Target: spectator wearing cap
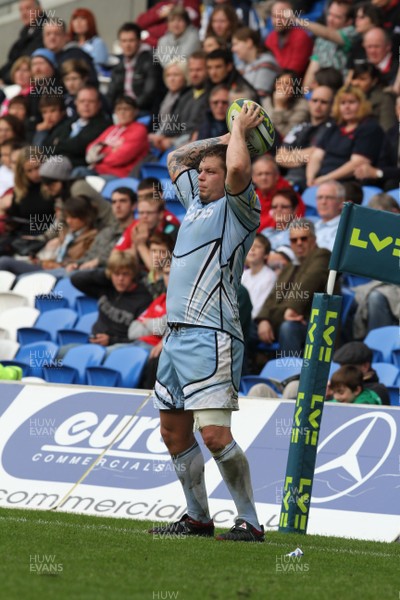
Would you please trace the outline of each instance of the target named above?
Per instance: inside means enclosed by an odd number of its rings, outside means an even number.
[[[112,213],[110,202],[107,201],[83,179],[79,180],[75,180],[72,176],[73,167],[71,162],[66,156],[54,155],[41,161],[39,173],[43,194],[48,198],[55,202],[58,207],[62,209],[63,202],[70,196],[79,196],[83,195],[89,197],[97,212],[97,218],[95,223],[95,227],[100,230],[104,227],[109,226],[114,224],[114,217]]]
[[[138,162],[145,158],[150,149],[146,127],[136,121],[139,111],[136,100],[128,96],[123,96],[116,101],[115,108],[116,124],[109,127],[87,146],[86,159],[93,173],[102,176],[111,176],[121,178],[127,177]]]
[[[294,264],[298,263],[296,257],[292,249],[289,246],[283,245],[270,252],[268,259],[268,265],[275,273],[277,277],[278,277],[284,268],[292,263]]]
[[[176,5],[172,8],[168,16],[168,32],[159,39],[155,54],[155,58],[163,67],[173,60],[178,60],[187,62],[190,55],[194,51],[199,50],[201,46],[198,31],[192,24],[188,13],[183,6]]]
[[[25,56],[31,56],[32,52],[43,45],[42,34],[42,30],[46,15],[41,6],[39,0],[19,0],[19,7],[20,16],[23,26],[17,39],[11,47],[8,53],[7,60],[4,65],[0,67],[0,80],[7,84],[11,84],[11,69],[16,60],[20,57]]]
[[[333,361],[341,365],[354,365],[360,370],[363,376],[363,381],[364,389],[369,389],[375,392],[380,398],[383,405],[390,405],[390,401],[388,391],[384,385],[380,383],[376,372],[371,366],[373,354],[372,350],[364,343],[359,341],[354,341],[345,344],[334,353]]]
[[[55,129],[49,141],[52,151],[68,157],[74,168],[79,167],[87,167],[86,158],[86,150],[90,143],[106,130],[110,124],[110,120],[103,115],[100,94],[96,87],[89,85],[85,85],[78,93],[76,102],[78,117],[69,119]]]
[[[136,23],[124,23],[118,30],[118,39],[122,52],[119,64],[114,67],[111,74],[111,81],[106,95],[112,107],[117,98],[127,94],[136,100],[140,111],[140,115],[155,113],[165,92],[162,77],[162,67],[153,60],[153,54],[149,46],[141,42],[141,28]]]
[[[39,48],[32,54],[31,61],[31,72],[32,88],[29,96],[31,120],[35,124],[41,122],[41,117],[39,107],[40,100],[43,96],[54,95],[62,96],[64,92],[59,79],[57,69],[57,63],[55,55],[52,51],[45,48]]]

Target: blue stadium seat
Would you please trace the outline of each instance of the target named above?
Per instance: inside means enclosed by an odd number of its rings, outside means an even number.
[[[98,312],[91,312],[80,317],[73,329],[60,329],[58,332],[58,342],[60,346],[74,343],[77,344],[84,344],[88,343],[90,333],[91,333],[93,325],[98,318]]]
[[[111,199],[111,195],[117,188],[122,187],[127,187],[135,192],[137,192],[139,181],[138,179],[127,177],[129,178],[121,178],[113,180],[107,182],[102,191],[101,194],[107,200]]]
[[[59,348],[57,345],[50,341],[42,341],[40,342],[32,343],[20,347],[14,359],[10,361],[2,361],[3,366],[12,365],[20,366],[23,370],[23,376],[42,377],[43,369],[49,365],[57,365],[57,355]]]
[[[311,216],[318,215],[317,208],[316,197],[316,193],[319,186],[313,186],[306,188],[302,194],[303,201],[306,206],[306,217]]]
[[[166,209],[170,211],[172,213],[181,221],[182,221],[186,214],[186,210],[181,203],[177,200],[167,200],[166,203]]]
[[[341,366],[340,364],[332,361],[330,368],[329,375],[328,379],[330,380],[334,372],[338,370]]]
[[[161,179],[168,179],[170,178],[168,169],[166,165],[155,163],[144,163],[141,168],[141,178],[154,177]]]
[[[30,327],[22,327],[17,330],[17,340],[22,345],[44,340],[51,340],[56,342],[58,330],[60,328],[69,329],[73,327],[77,320],[77,315],[74,310],[67,308],[62,308],[51,311],[47,311],[40,314],[34,326]]]
[[[141,117],[140,116],[137,120],[136,118],[136,122],[140,123],[146,126],[150,125],[151,121],[151,115],[145,115]]]
[[[284,357],[268,361],[260,373],[260,377],[266,378],[281,383],[287,379],[300,375],[303,362],[303,358],[293,357]]]
[[[377,373],[380,383],[384,384],[384,385],[389,387],[398,385],[400,383],[399,379],[400,373],[399,369],[395,365],[382,362],[373,362],[372,367]]]
[[[371,330],[364,339],[364,343],[373,350],[373,362],[383,362],[392,363],[392,350],[399,346],[399,326],[387,326]]]
[[[36,307],[42,312],[59,308],[69,307],[70,308],[75,309],[76,299],[84,294],[73,286],[69,277],[64,277],[59,280],[54,287],[51,293],[43,298],[39,297],[36,297]]]
[[[372,363],[372,367],[377,373],[380,383],[384,384],[388,390],[390,399],[390,404],[397,406],[400,404],[399,392],[400,378],[400,371],[398,367],[394,365],[386,363]]]
[[[47,382],[58,383],[73,383],[86,384],[86,371],[88,367],[100,365],[106,351],[104,347],[96,344],[85,344],[71,348],[60,362],[59,366],[44,368],[43,373],[44,378]]]
[[[167,162],[168,156],[172,150],[173,149],[168,149],[161,155],[159,159],[158,164],[165,166],[167,166]]]
[[[363,195],[362,206],[366,206],[368,203],[371,197],[377,194],[382,193],[383,190],[381,188],[374,186],[362,186]]]
[[[349,273],[343,273],[343,283],[344,283],[346,287],[356,287],[356,286],[371,282],[371,279],[366,277]]]
[[[270,380],[265,377],[261,377],[260,375],[246,375],[241,378],[239,392],[244,395],[248,395],[249,390],[256,384],[264,383],[271,387],[281,396],[281,389],[274,382]]]
[[[355,293],[348,288],[342,287],[341,291],[342,295],[341,321],[342,326],[344,327],[348,318],[350,310],[354,304],[355,298]]]
[[[103,365],[96,367],[91,367],[87,369],[87,380],[89,385],[133,388],[138,387],[143,370],[148,358],[149,352],[143,348],[132,346],[119,348],[110,353]]]

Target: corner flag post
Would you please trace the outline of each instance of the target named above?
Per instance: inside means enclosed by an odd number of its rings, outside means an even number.
[[[329,266],[330,271],[327,284],[327,294],[314,294],[304,353],[303,364],[295,407],[279,526],[279,531],[305,533],[307,529],[319,434],[326,391],[340,311],[342,298],[333,294],[337,272],[347,272],[373,278],[383,282],[400,285],[400,215],[366,208],[345,202],[342,213]]]

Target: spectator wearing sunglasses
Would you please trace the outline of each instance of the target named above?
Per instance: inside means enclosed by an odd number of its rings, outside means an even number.
[[[292,222],[289,227],[290,245],[299,264],[290,264],[283,269],[276,282],[275,287],[266,300],[257,316],[258,326],[258,336],[261,341],[269,344],[275,341],[279,341],[282,356],[301,356],[303,351],[309,317],[311,310],[314,293],[321,293],[325,290],[328,273],[328,266],[331,253],[326,249],[318,247],[314,225],[311,221],[304,219],[299,219]]]

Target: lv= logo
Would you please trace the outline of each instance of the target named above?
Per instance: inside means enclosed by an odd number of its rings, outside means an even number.
[[[380,252],[384,249],[390,246],[394,243],[394,247],[395,246],[392,251],[392,255],[396,257],[400,257],[400,238],[395,239],[391,236],[388,236],[382,239],[379,238],[375,232],[369,233],[368,240],[364,240],[360,238],[361,230],[358,228],[353,228],[350,240],[349,245],[357,247],[364,249],[367,249],[369,242],[370,241],[377,252]]]

